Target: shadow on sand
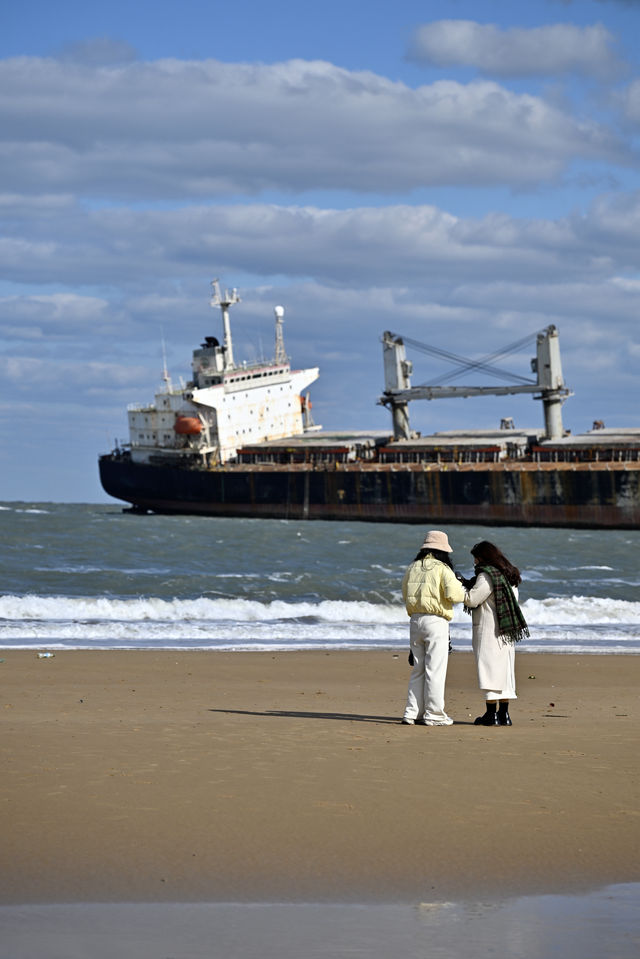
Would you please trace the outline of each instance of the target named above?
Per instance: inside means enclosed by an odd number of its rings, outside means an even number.
[[[254,710],[211,708],[207,711],[214,713],[222,713],[226,714],[276,718],[305,718],[368,723],[392,725],[401,725],[401,720],[397,717],[355,714],[337,712],[288,710],[268,710],[262,711]],[[474,724],[466,721],[455,721],[453,726],[468,726]]]

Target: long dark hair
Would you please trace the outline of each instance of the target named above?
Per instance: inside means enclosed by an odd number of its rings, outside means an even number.
[[[450,554],[444,551],[432,548],[421,548],[415,558],[414,562],[420,561],[429,555],[448,566],[452,571],[454,569]]]
[[[511,586],[518,586],[521,582],[521,577],[519,569],[512,564],[504,555],[499,548],[489,541],[481,541],[472,547],[471,554],[479,561],[481,565],[488,565],[497,568],[505,577]]]

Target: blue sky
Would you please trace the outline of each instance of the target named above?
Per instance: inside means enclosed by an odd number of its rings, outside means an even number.
[[[640,3],[635,0],[541,0],[519,4],[497,0],[380,3],[346,0],[305,7],[291,2],[34,2],[26,0],[0,12],[0,445],[0,499],[103,501],[96,468],[98,454],[126,435],[126,405],[151,399],[161,377],[163,337],[173,379],[188,375],[192,349],[219,325],[207,302],[212,278],[239,288],[243,302],[233,310],[234,352],[240,360],[272,346],[274,304],[285,305],[285,341],[295,366],[320,365],[321,377],[311,390],[316,420],[328,428],[388,428],[388,412],[375,404],[383,385],[380,334],[387,329],[467,356],[486,355],[554,322],[559,329],[566,382],[575,394],[564,407],[565,426],[580,433],[602,418],[608,426],[638,426],[640,207],[638,135],[640,128]],[[413,403],[411,424],[424,432],[464,426],[493,426],[508,415],[521,427],[542,424],[541,405],[525,397]],[[419,354],[413,357],[415,384],[441,378],[447,369]],[[510,360],[509,370],[527,375],[531,350]]]

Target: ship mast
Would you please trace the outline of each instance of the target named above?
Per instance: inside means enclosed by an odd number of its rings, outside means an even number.
[[[284,344],[283,329],[284,308],[281,306],[274,307],[275,321],[275,364],[286,364],[288,360]]]
[[[213,291],[210,303],[212,307],[219,306],[222,314],[224,337],[225,364],[224,366],[225,370],[233,369],[235,365],[233,355],[233,350],[229,314],[229,307],[241,301],[237,293],[237,289],[227,290],[222,294],[218,279],[214,279],[211,284]]]
[[[162,346],[163,367],[162,376],[162,380],[164,384],[166,393],[170,393],[172,390],[172,385],[170,375],[167,367],[166,350],[165,340],[163,331],[161,340]]]

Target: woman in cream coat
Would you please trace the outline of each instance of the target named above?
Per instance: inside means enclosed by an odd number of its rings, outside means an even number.
[[[515,643],[529,632],[518,603],[518,586],[521,581],[520,572],[493,543],[484,541],[475,545],[471,551],[476,569],[475,581],[469,581],[464,601],[465,605],[472,614],[472,644],[476,659],[479,685],[485,695],[486,712],[475,720],[475,725],[500,726],[512,726],[509,714],[509,702],[516,698],[515,677]]]

